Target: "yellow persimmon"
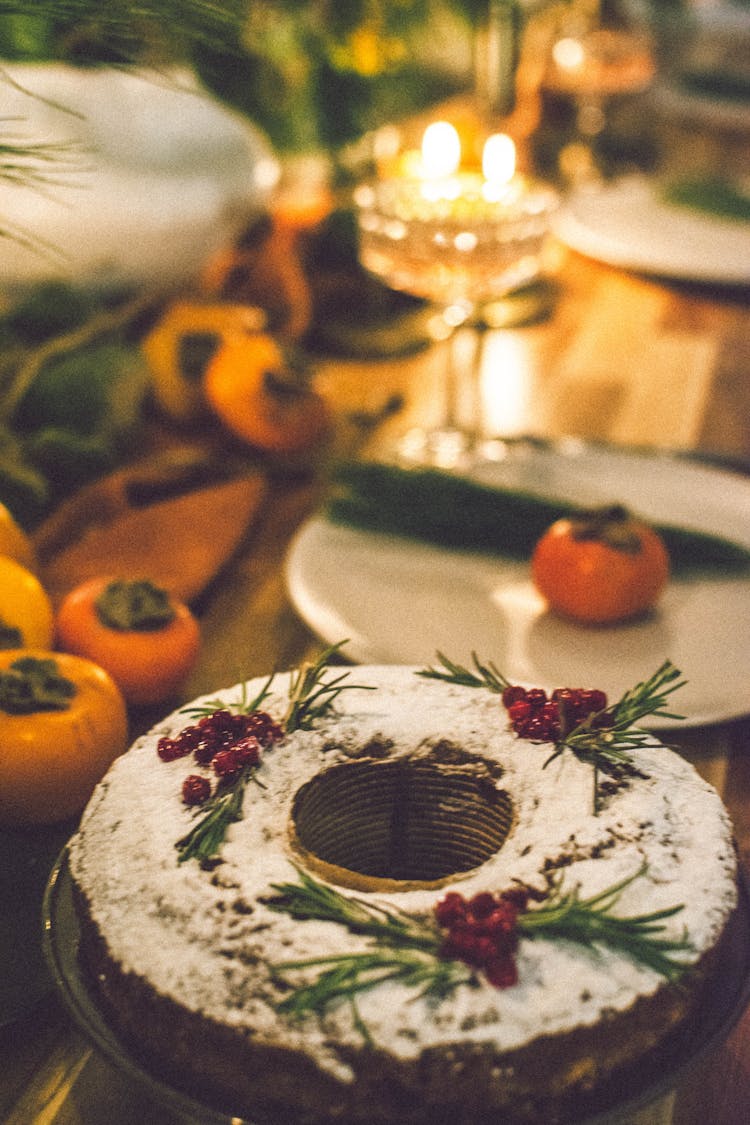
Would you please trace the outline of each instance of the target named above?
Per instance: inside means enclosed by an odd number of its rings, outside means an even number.
[[[7,556],[15,560],[30,570],[34,570],[36,566],[36,557],[32,541],[26,533],[20,526],[10,511],[4,504],[0,503],[0,556]]]
[[[0,648],[36,647],[43,648],[51,647],[54,634],[54,611],[49,597],[36,575],[14,559],[6,556],[0,556]]]

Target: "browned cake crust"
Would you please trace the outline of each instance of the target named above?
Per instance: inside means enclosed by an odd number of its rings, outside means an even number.
[[[538,1038],[528,1047],[499,1056],[488,1046],[465,1043],[430,1051],[416,1062],[400,1062],[375,1050],[342,1050],[357,1076],[346,1087],[325,1075],[302,1052],[257,1043],[158,994],[144,978],[123,972],[110,956],[80,892],[76,897],[81,926],[80,956],[89,984],[130,1053],[149,1071],[205,1104],[265,1125],[294,1121],[302,1125],[323,1125],[336,1121],[377,1125],[483,1125],[563,1125],[606,1110],[660,1079],[696,1046],[696,1031],[715,995],[716,981],[725,969],[736,936],[731,923],[720,942],[680,984],[663,987],[653,996],[636,1001],[629,1011],[603,1018],[596,1027]]]
[[[203,872],[195,862],[178,863],[173,847],[191,814],[179,802],[180,780],[195,764],[159,762],[154,751],[159,733],[186,725],[184,716],[174,716],[134,747],[99,788],[71,846],[71,869],[81,933],[80,955],[88,983],[112,1028],[147,1070],[208,1105],[262,1124],[348,1122],[354,1125],[480,1124],[559,1125],[607,1109],[654,1082],[693,1049],[737,943],[736,870],[729,820],[715,793],[686,763],[663,748],[643,754],[639,780],[614,789],[595,816],[590,807],[590,771],[575,760],[563,763],[554,777],[539,767],[549,753],[498,729],[497,704],[466,689],[414,680],[406,669],[357,669],[358,682],[371,682],[379,690],[348,699],[317,731],[297,732],[263,757],[263,788],[246,795],[245,818],[232,827],[219,864]],[[296,921],[264,908],[271,888],[300,867],[344,891],[420,916],[447,888],[500,890],[511,879],[548,886],[551,871],[597,891],[647,863],[657,874],[641,879],[625,913],[646,913],[667,904],[685,906],[671,936],[685,929],[694,947],[675,983],[642,971],[627,955],[560,942],[521,942],[518,985],[499,990],[480,978],[437,1005],[375,989],[362,998],[360,1013],[372,1036],[353,1020],[348,1006],[297,1021],[272,1010],[289,986],[268,970],[282,959],[363,946],[330,922]],[[415,825],[398,827],[398,871],[393,847],[394,803],[404,778]],[[379,835],[385,836],[390,858],[370,858]],[[466,870],[448,871],[464,851],[474,857]]]

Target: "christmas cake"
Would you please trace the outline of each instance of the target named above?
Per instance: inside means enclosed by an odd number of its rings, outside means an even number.
[[[633,717],[661,709],[677,674],[667,666],[615,705],[596,692],[560,692],[554,697],[506,685],[493,667],[459,668],[442,658],[437,668],[315,666],[222,691],[171,715],[116,762],[93,796],[68,853],[81,929],[81,957],[93,993],[115,1031],[150,1071],[214,1108],[261,1123],[569,1122],[594,1112],[648,1075],[644,1059],[666,1067],[711,992],[738,900],[731,823],[717,794],[683,759],[632,724]]]

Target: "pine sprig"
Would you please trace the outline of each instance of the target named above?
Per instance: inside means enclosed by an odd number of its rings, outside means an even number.
[[[476,673],[452,661],[441,652],[437,652],[436,656],[442,668],[429,667],[415,673],[424,678],[433,679],[469,687],[484,688],[494,693],[501,694],[510,683],[499,671],[493,663],[484,664],[479,661],[476,653],[472,652],[472,660]]]
[[[434,921],[416,918],[343,894],[299,871],[297,883],[274,884],[275,897],[265,900],[267,906],[301,921],[313,919],[337,923],[351,932],[372,938],[376,945],[368,950],[288,961],[271,966],[278,980],[289,988],[288,974],[301,970],[320,969],[312,981],[295,987],[278,1003],[277,1010],[294,1016],[323,1015],[330,1005],[342,1000],[354,1004],[358,995],[386,982],[398,982],[438,1001],[462,984],[476,982],[476,971],[462,962],[442,957],[442,933]],[[634,874],[596,894],[582,900],[577,888],[566,892],[558,881],[545,902],[519,913],[516,924],[520,935],[570,941],[591,948],[604,947],[618,951],[672,981],[682,973],[686,966],[672,955],[692,950],[686,933],[675,939],[665,936],[665,921],[684,909],[681,905],[633,916],[619,916],[613,912],[626,888],[646,873],[645,865]],[[368,1036],[355,1009],[356,1024]]]

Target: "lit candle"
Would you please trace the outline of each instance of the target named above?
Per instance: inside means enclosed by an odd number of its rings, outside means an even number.
[[[361,223],[388,223],[388,238],[404,238],[419,227],[438,238],[441,227],[453,232],[446,235],[454,243],[468,231],[474,239],[480,231],[488,237],[496,237],[498,224],[514,222],[518,215],[534,208],[537,200],[541,210],[548,210],[549,189],[538,187],[516,171],[516,149],[513,138],[498,132],[485,138],[480,167],[472,161],[472,153],[464,154],[459,130],[448,121],[440,120],[429,124],[422,135],[421,148],[403,154],[394,173],[380,178],[375,184],[363,185],[355,197],[362,212],[371,212],[371,219],[361,216]]]
[[[483,185],[483,196],[489,201],[497,201],[505,195],[514,178],[516,162],[516,149],[512,138],[505,134],[492,134],[486,141],[483,149],[482,160],[482,169],[485,181]]]
[[[450,177],[458,170],[461,160],[461,144],[458,132],[453,125],[445,121],[436,121],[426,127],[423,137],[421,149],[422,165],[422,173],[425,178],[435,180]]]

